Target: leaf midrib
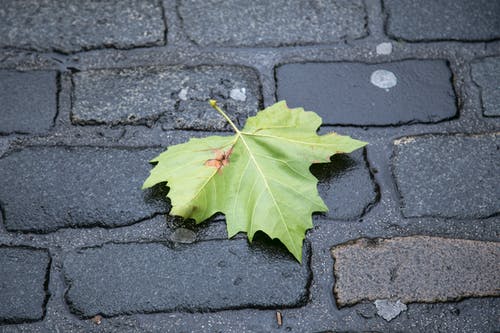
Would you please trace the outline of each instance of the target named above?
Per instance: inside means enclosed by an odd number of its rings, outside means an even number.
[[[247,135],[248,133],[240,131],[236,129],[237,133],[236,135],[237,137],[236,141],[240,138],[256,168],[264,181],[265,187],[269,193],[276,208],[280,216],[282,223],[286,230],[287,235],[291,242],[290,243],[296,253],[297,250],[292,239],[291,234],[285,221],[284,217],[271,189],[267,181],[267,179],[251,150],[244,137],[244,135]]]

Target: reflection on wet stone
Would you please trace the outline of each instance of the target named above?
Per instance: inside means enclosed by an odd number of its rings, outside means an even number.
[[[330,163],[313,164],[310,170],[318,180],[318,190],[320,195],[330,210],[325,215],[330,218],[346,220],[358,218],[377,200],[376,186],[371,178],[365,159],[362,152],[358,151],[351,154],[338,154],[333,156]]]
[[[170,199],[167,196],[169,189],[165,183],[161,183],[153,187],[143,190],[144,198],[145,203],[149,204],[164,205],[165,207],[165,211],[169,211],[171,207]]]

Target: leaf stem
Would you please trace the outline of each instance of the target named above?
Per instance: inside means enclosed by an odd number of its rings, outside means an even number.
[[[237,134],[240,134],[241,132],[222,109],[220,109],[218,105],[216,100],[211,99],[209,102],[212,107],[222,115],[231,126]]]

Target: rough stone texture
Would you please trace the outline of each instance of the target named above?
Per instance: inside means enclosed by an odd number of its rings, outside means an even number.
[[[45,250],[23,247],[9,247],[0,245],[0,323],[10,323],[41,320],[44,315],[44,307],[47,296],[45,287],[47,282],[50,260],[48,252]]]
[[[54,118],[57,112],[57,74],[53,71],[40,71],[24,72],[9,70],[0,70],[0,114],[0,133],[41,133],[46,131],[52,126]]]
[[[334,291],[339,306],[351,305],[364,300],[389,299],[400,299],[403,303],[414,302],[429,302],[457,300],[465,297],[500,296],[500,271],[498,265],[500,258],[500,243],[420,236],[398,237],[391,239],[362,239],[333,248],[335,282]]]
[[[4,155],[0,160],[0,169],[2,173],[0,180],[0,201],[5,212],[5,224],[8,230],[13,230],[48,232],[63,227],[105,226],[110,227],[125,225],[151,216],[157,212],[168,211],[164,196],[141,190],[141,186],[150,169],[147,162],[161,150],[155,149],[130,149],[83,147],[60,147],[30,147]]]
[[[109,70],[93,70],[75,74],[73,78],[74,84],[72,120],[73,124],[151,124],[159,121],[164,128],[221,130],[227,128],[227,123],[208,103],[208,99],[216,99],[232,118],[242,122],[249,116],[255,114],[259,108],[261,96],[258,75],[250,68],[231,66],[201,66],[196,68],[174,67],[155,67]],[[229,96],[235,88],[240,92],[236,99]]]
[[[190,39],[198,45],[207,46],[276,46],[332,43],[344,39],[353,39],[360,38],[366,35],[366,15],[363,3],[358,0],[308,1],[298,1],[276,0],[272,1],[260,0],[256,1],[234,0],[220,2],[216,0],[181,0],[178,10],[183,21],[183,28]]]
[[[485,58],[479,62],[472,64],[472,77],[474,81],[479,87],[481,91],[481,97],[484,116],[500,116],[500,57]]]
[[[408,60],[398,62],[375,64],[349,63],[320,63],[286,64],[276,68],[277,88],[277,100],[286,100],[290,107],[302,106],[306,109],[315,111],[322,117],[325,124],[360,125],[398,125],[406,123],[433,123],[456,116],[455,96],[451,82],[452,75],[445,61],[437,60]],[[394,74],[398,83],[392,88],[383,89],[370,82],[371,75],[378,70],[385,70]]]
[[[110,1],[48,0],[39,1],[35,0],[3,0],[0,10],[0,47],[10,47],[40,50],[55,50],[65,52],[72,52],[89,49],[107,47],[128,48],[141,46],[158,45],[165,43],[165,29],[161,6],[158,0],[114,0]]]
[[[307,300],[309,275],[307,260],[300,266],[290,255],[283,254],[282,248],[274,249],[269,246],[249,246],[246,240],[200,242],[189,246],[170,247],[166,244],[152,243],[107,244],[101,247],[83,249],[67,257],[64,263],[64,273],[69,286],[66,297],[72,311],[84,317],[91,317],[97,314],[112,316],[129,313],[145,313],[171,311],[207,311],[246,307],[264,307],[268,308],[298,306]],[[115,281],[111,286],[107,281]]]
[[[500,138],[498,134],[487,134],[483,135],[433,135],[406,138],[395,141],[393,167],[394,174],[401,197],[403,215],[406,217],[435,216],[454,218],[481,218],[491,216],[500,211],[500,190],[498,174],[500,176],[500,157],[498,153],[500,145]]]
[[[488,0],[443,0],[439,1],[431,0],[414,1],[410,0],[384,0],[383,2],[387,17],[386,32],[393,37],[411,41],[444,40],[489,40],[500,38],[500,2]]]
[[[335,219],[354,219],[362,215],[368,207],[376,201],[377,195],[375,185],[371,178],[361,150],[350,154],[340,154],[332,156],[331,163],[314,164],[311,168],[311,172],[318,178],[318,190],[321,197],[329,209],[325,216]]]

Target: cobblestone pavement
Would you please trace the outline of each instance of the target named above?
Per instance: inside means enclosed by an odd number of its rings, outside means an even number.
[[[500,183],[500,2],[488,0],[353,0],[305,1],[128,0],[124,1],[2,0],[0,8],[0,332],[492,332],[500,330],[500,252],[499,239]],[[196,137],[228,133],[230,129],[206,101],[214,97],[240,126],[259,109],[285,98],[290,106],[316,111],[325,121],[319,132],[335,131],[370,142],[364,151],[332,157],[332,163],[312,166],[321,194],[331,211],[314,215],[314,228],[307,233],[302,264],[297,263],[281,245],[261,235],[250,245],[243,234],[228,241],[223,215],[198,225],[167,216],[170,207],[162,188],[142,192],[140,187],[152,167],[146,162],[168,146]]]

